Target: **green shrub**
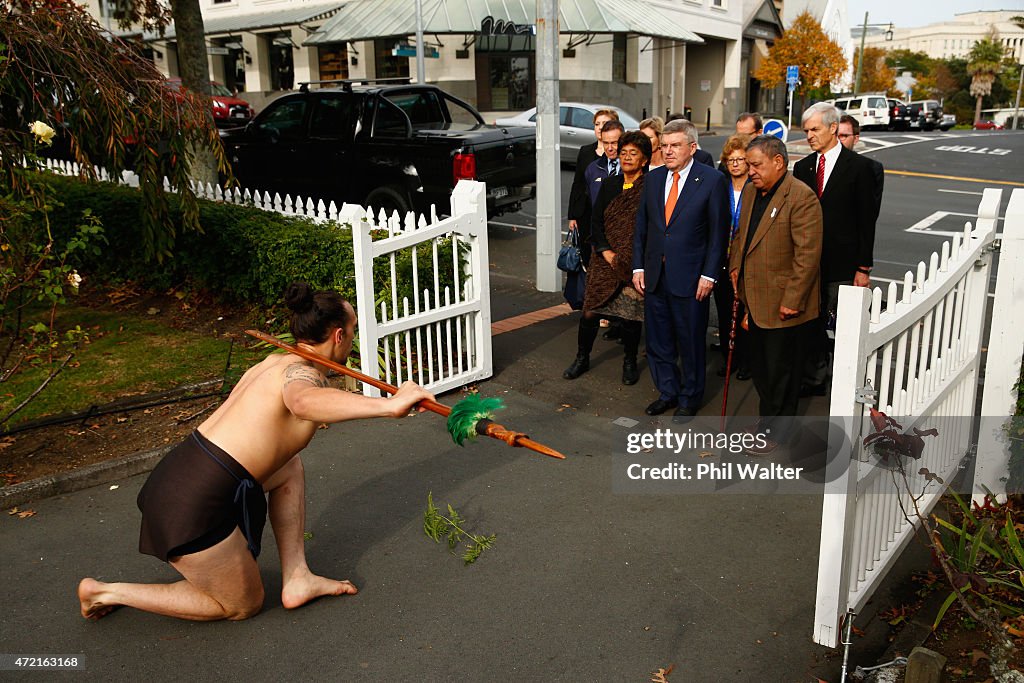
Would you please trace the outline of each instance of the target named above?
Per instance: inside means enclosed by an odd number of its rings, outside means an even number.
[[[200,200],[198,209],[201,232],[181,231],[182,212],[176,197],[172,196],[169,212],[176,227],[172,256],[161,263],[145,260],[139,228],[144,207],[138,190],[109,183],[85,182],[78,179],[58,176],[52,180],[62,205],[54,209],[51,218],[55,233],[69,233],[87,208],[103,223],[109,244],[100,254],[85,256],[79,268],[96,278],[108,281],[132,280],[154,290],[185,286],[210,291],[226,302],[245,302],[267,306],[277,304],[289,283],[302,279],[315,288],[337,290],[347,299],[356,302],[351,227],[334,223],[317,223],[309,219],[270,212],[253,207]],[[413,310],[411,248],[396,254],[399,306],[403,297],[408,297]],[[390,266],[386,258],[375,263],[375,278],[378,301],[390,301]],[[451,243],[448,239],[439,249],[442,297],[445,286],[453,286]],[[434,289],[430,250],[419,249],[419,290]]]

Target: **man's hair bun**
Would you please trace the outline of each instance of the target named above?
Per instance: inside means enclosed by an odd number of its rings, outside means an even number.
[[[298,314],[307,313],[314,305],[314,292],[306,282],[294,282],[288,288],[284,297],[286,306],[292,311]]]

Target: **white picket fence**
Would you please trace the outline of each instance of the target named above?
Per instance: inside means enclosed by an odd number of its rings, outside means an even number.
[[[242,190],[236,187],[226,191],[216,185],[191,181],[190,188],[196,196],[205,199],[233,204],[250,206],[267,211],[290,215],[302,216],[318,222],[331,221],[339,221],[340,211],[333,201],[326,203],[322,200],[315,201],[299,196],[293,198],[288,193],[283,197],[278,193]],[[123,171],[120,179],[116,179],[104,169],[96,167],[97,180],[107,182],[116,182],[132,187],[139,187],[140,178],[131,171]],[[47,169],[63,175],[76,176],[83,175],[79,163],[47,159],[44,164]],[[163,180],[163,189],[168,192],[174,191],[166,176]]]
[[[410,378],[437,394],[491,376],[493,371],[490,326],[489,272],[485,183],[461,180],[451,196],[451,216],[440,221],[433,206],[429,218],[409,212],[405,217],[351,204],[336,205],[310,199],[234,189],[227,192],[216,186],[192,183],[192,191],[200,198],[248,206],[287,215],[303,216],[317,222],[331,221],[351,226],[354,245],[359,345],[362,372],[396,385]],[[405,296],[399,301],[399,265],[404,251],[409,252],[412,300]],[[55,173],[79,176],[82,168],[73,162],[47,160],[46,166]],[[388,281],[382,285],[375,284],[373,263],[378,257],[389,260]],[[117,182],[136,188],[139,184],[138,176],[127,170]],[[115,181],[104,169],[97,169],[98,180]],[[376,389],[365,384],[363,390],[366,395],[380,395]],[[387,238],[374,240],[373,231],[386,231]],[[450,250],[449,262],[441,262],[440,252]],[[168,180],[164,177],[164,190],[173,191]],[[421,289],[420,281],[431,284]]]
[[[488,245],[487,238],[486,186],[481,182],[461,180],[451,196],[451,216],[439,221],[410,213],[404,218],[379,216],[375,222],[371,213],[346,203],[339,219],[353,226],[358,299],[362,304],[358,308],[361,372],[395,385],[411,379],[437,393],[490,377],[493,371],[491,348]],[[399,264],[402,252],[409,252],[412,301],[406,296],[399,298]],[[386,287],[376,286],[374,265],[377,259],[385,260],[389,275]],[[387,231],[387,238],[373,239],[372,230]],[[374,396],[380,393],[364,383],[364,394]],[[447,260],[440,255],[445,248],[451,252]],[[459,255],[465,251],[467,256],[465,266]]]
[[[927,516],[971,449],[991,262],[1001,190],[985,189],[974,230],[968,222],[963,235],[944,243],[940,253],[933,253],[927,266],[922,262],[915,273],[907,272],[902,285],[890,283],[883,307],[883,290],[842,286],[837,314],[836,347],[831,402],[832,423],[822,517],[814,633],[814,642],[831,647],[837,646],[841,618],[859,612],[916,531],[904,512],[915,514],[910,491],[920,494],[915,507]],[[922,458],[907,465],[908,486],[882,466],[862,440],[874,431],[868,418],[871,406],[897,420],[906,432],[936,428],[939,436],[927,438]],[[1024,263],[1002,261],[998,272],[1024,269]],[[920,468],[939,476],[946,485],[927,481]]]

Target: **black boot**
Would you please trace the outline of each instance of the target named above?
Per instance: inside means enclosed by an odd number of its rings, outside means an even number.
[[[640,374],[638,367],[636,356],[630,357],[628,356],[623,359],[622,382],[625,385],[634,385],[638,382]]]
[[[574,380],[590,369],[589,357],[599,329],[599,321],[596,316],[589,318],[585,314],[580,320],[578,331],[578,348],[575,361],[562,373],[563,379]]]
[[[590,365],[589,360],[589,355],[578,355],[573,362],[562,374],[563,379],[574,380],[589,370]]]

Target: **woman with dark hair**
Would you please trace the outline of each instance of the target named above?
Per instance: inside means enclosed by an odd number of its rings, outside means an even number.
[[[619,158],[622,174],[604,179],[594,205],[591,238],[595,253],[590,259],[583,309],[578,331],[578,347],[576,359],[562,374],[565,379],[576,379],[590,368],[590,355],[598,330],[600,316],[621,319],[624,350],[622,382],[627,385],[634,385],[639,379],[637,356],[643,317],[643,300],[632,284],[632,252],[636,215],[642,195],[644,169],[651,158],[652,149],[649,138],[641,131],[629,131],[619,139]]]
[[[176,618],[196,620],[246,619],[261,611],[265,593],[257,560],[268,509],[281,564],[281,602],[286,609],[296,608],[318,597],[353,594],[358,591],[351,582],[329,579],[312,573],[307,565],[303,543],[306,497],[302,459],[298,454],[310,442],[320,424],[372,417],[403,417],[419,402],[434,396],[413,382],[406,382],[390,398],[372,398],[328,387],[322,369],[296,354],[272,354],[246,372],[221,406],[157,464],[138,494],[137,503],[142,515],[139,550],[170,564],[184,579],[170,584],[104,583],[88,577],[80,582],[78,592],[83,617],[97,620],[121,604]],[[341,364],[351,351],[356,320],[353,308],[336,292],[314,291],[304,282],[290,285],[284,299],[293,312],[291,327],[298,346]]]
[[[739,227],[739,218],[742,207],[740,198],[743,189],[749,181],[746,160],[746,147],[753,136],[737,133],[726,140],[720,158],[721,166],[725,167],[727,177],[730,181],[730,198],[731,216],[729,225],[722,227],[729,233],[726,259],[713,291],[718,318],[720,346],[723,357],[723,364],[717,373],[719,377],[725,377],[727,370],[729,339],[732,323],[732,309],[735,295],[728,273],[728,254],[731,249]],[[736,372],[738,380],[748,380],[751,376],[743,351],[746,338],[741,326],[737,324],[732,370]],[[740,304],[737,314],[737,320],[742,320],[744,305]]]

